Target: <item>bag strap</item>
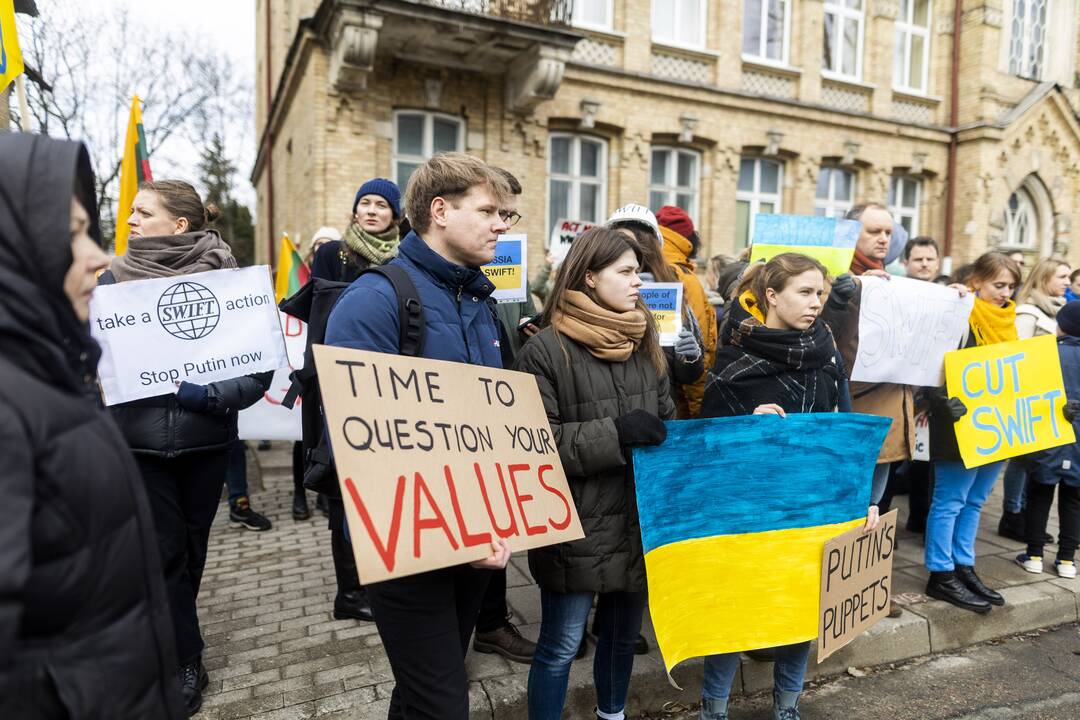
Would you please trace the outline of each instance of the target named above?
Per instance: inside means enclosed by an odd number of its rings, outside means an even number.
[[[368,273],[376,273],[387,279],[392,285],[398,300],[399,340],[399,354],[415,358],[422,354],[425,341],[425,321],[423,309],[418,290],[405,269],[397,265],[391,264],[371,267],[361,271],[360,275]]]

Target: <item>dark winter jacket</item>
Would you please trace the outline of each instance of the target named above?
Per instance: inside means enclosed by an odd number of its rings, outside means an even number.
[[[370,262],[363,257],[353,254],[351,257],[345,254],[343,241],[328,241],[319,247],[312,260],[311,269],[311,276],[341,282],[353,282],[361,271],[371,266]]]
[[[0,440],[3,462],[0,483],[4,512],[0,528],[0,719],[62,717],[80,720],[177,720],[187,717],[180,699],[172,628],[150,511],[137,467],[116,426],[97,398],[95,369],[100,353],[85,324],[78,321],[62,289],[64,273],[73,261],[68,223],[72,189],[78,176],[81,200],[91,216],[91,236],[100,243],[89,158],[81,145],[26,135],[0,136],[4,172],[0,174]]]
[[[640,408],[667,420],[675,417],[675,410],[666,373],[658,377],[647,357],[638,351],[625,362],[608,362],[595,358],[585,347],[547,327],[527,342],[518,358],[518,370],[535,375],[585,535],[583,539],[528,551],[530,569],[539,586],[553,592],[587,592],[644,591],[646,582],[633,473],[628,453],[619,443],[614,419]]]
[[[413,231],[400,243],[398,256],[389,263],[403,267],[414,283],[420,296],[426,327],[423,357],[501,368],[500,331],[488,299],[495,287],[478,268],[469,268],[452,264],[434,251]],[[377,274],[369,273],[357,279],[341,296],[331,313],[326,332],[326,344],[397,354],[399,346],[399,322],[397,297],[389,280]]]
[[[945,386],[922,388],[918,389],[917,404],[927,407],[927,411],[930,461],[962,461],[954,427],[955,423],[947,406],[948,396]],[[975,347],[976,343],[973,333],[969,332],[961,349]]]
[[[1030,478],[1036,482],[1047,484],[1055,484],[1062,482],[1074,487],[1080,487],[1080,441],[1055,448],[1037,452],[1027,456]],[[1066,398],[1070,400],[1080,400],[1080,337],[1072,336],[1063,336],[1058,338],[1058,349]],[[1073,420],[1073,430],[1080,439],[1080,417]],[[1067,421],[1062,417],[1059,422],[1063,424]]]
[[[270,386],[273,372],[263,372],[207,384],[209,400],[208,412],[197,412],[184,409],[177,403],[175,394],[171,393],[114,405],[109,408],[134,454],[162,457],[170,457],[228,447],[237,439],[238,412],[256,403]],[[114,284],[115,279],[109,270],[99,278],[99,284]]]

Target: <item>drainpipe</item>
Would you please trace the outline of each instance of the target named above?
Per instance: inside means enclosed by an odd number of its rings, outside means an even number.
[[[950,116],[949,120],[950,132],[946,185],[945,231],[943,255],[951,258],[954,235],[956,191],[957,180],[956,175],[958,147],[957,128],[958,124],[959,102],[960,47],[962,16],[962,0],[955,0],[953,13],[954,29],[951,57],[950,90]]]
[[[266,151],[268,236],[268,251],[267,264],[272,267],[275,263],[274,248],[275,241],[274,218],[274,188],[272,162],[272,156],[274,144],[274,137],[271,125],[272,121],[273,98],[272,91],[272,60],[271,0],[266,0],[266,113],[266,138],[267,142]]]

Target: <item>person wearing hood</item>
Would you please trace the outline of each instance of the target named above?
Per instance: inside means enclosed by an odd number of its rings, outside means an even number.
[[[311,265],[312,276],[342,282],[351,282],[366,268],[386,264],[397,256],[401,236],[399,230],[401,193],[397,185],[386,178],[373,178],[362,184],[355,195],[350,223],[341,240],[331,240],[322,244],[315,252]]]
[[[342,239],[342,235],[336,228],[329,226],[320,226],[315,232],[305,246],[302,253],[305,264],[310,268],[313,262],[316,252],[324,245],[329,242],[336,242],[340,243]]]
[[[101,352],[88,330],[89,304],[97,274],[109,264],[102,247],[90,159],[83,144],[23,134],[0,135],[4,172],[0,174],[0,431],[5,467],[0,479],[6,517],[0,525],[0,717],[28,720],[51,718],[123,718],[133,720],[179,720],[186,716],[177,683],[174,641],[151,513],[137,466],[114,422],[100,404],[95,370]]]
[[[115,405],[110,409],[137,460],[150,500],[173,621],[182,692],[190,714],[201,708],[203,688],[210,682],[201,659],[203,646],[196,605],[207,552],[210,530],[221,496],[232,446],[237,441],[237,412],[256,403],[270,386],[272,371],[205,384],[180,382],[175,394],[167,394]],[[114,259],[98,284],[121,283],[146,279],[179,277],[206,271],[237,267],[231,251],[218,233],[207,225],[216,217],[216,208],[206,208],[192,185],[175,179],[141,182],[128,221],[130,236],[128,252]]]
[[[697,246],[693,243],[697,237],[692,220],[684,210],[676,206],[664,206],[656,213],[663,242],[663,254],[668,263],[675,268],[678,280],[682,283],[684,303],[692,312],[700,329],[705,368],[711,368],[715,357],[718,338],[717,316],[704,287],[696,275],[692,258],[696,254]],[[678,417],[685,419],[698,417],[706,379],[704,374],[697,382],[680,386],[677,393]]]

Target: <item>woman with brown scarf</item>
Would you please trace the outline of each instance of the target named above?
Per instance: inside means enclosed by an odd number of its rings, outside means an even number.
[[[136,459],[149,496],[175,634],[181,687],[189,713],[195,713],[201,705],[201,693],[210,680],[200,661],[203,645],[195,603],[206,559],[210,529],[220,498],[230,454],[237,437],[237,413],[260,399],[269,386],[272,372],[206,384],[180,383],[177,392],[112,406],[110,409]],[[192,186],[182,181],[165,180],[141,183],[127,222],[131,229],[127,254],[116,257],[98,282],[102,284],[166,277],[174,277],[237,266],[229,247],[208,224],[217,216],[216,209],[206,208]]]
[[[633,446],[661,444],[667,436],[663,420],[674,418],[675,410],[669,391],[666,364],[653,319],[639,296],[642,253],[635,240],[610,228],[596,227],[577,237],[562,267],[545,311],[542,331],[527,342],[520,355],[518,369],[535,375],[585,534],[584,539],[529,551],[530,570],[541,588],[542,626],[529,677],[528,702],[530,720],[557,720],[562,714],[570,665],[581,645],[594,596],[599,595],[594,628],[599,636],[594,661],[598,718],[622,719],[637,640],[646,600],[645,570],[636,505],[630,450]]]

